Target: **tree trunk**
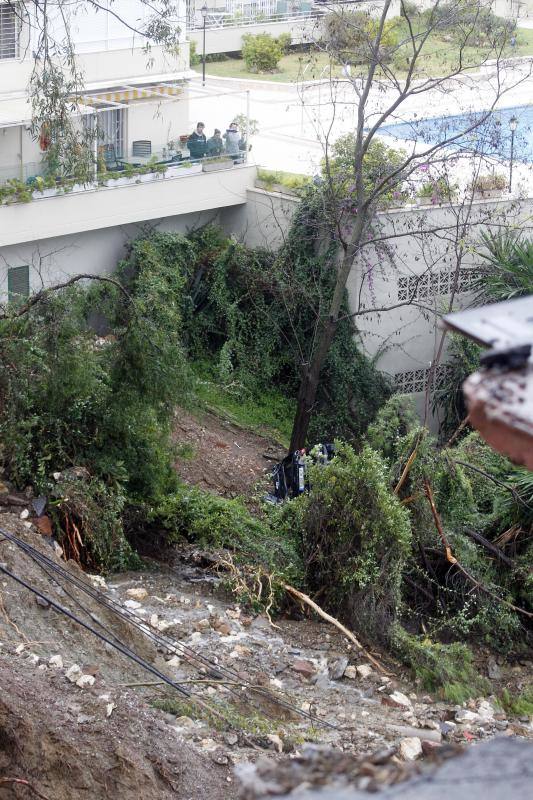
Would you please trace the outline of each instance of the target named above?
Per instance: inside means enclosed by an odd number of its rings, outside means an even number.
[[[325,324],[321,334],[319,343],[312,356],[309,364],[304,367],[297,399],[297,404],[290,441],[289,451],[292,452],[305,446],[309,426],[316,398],[321,371],[327,356],[336,331],[338,316],[328,318]]]

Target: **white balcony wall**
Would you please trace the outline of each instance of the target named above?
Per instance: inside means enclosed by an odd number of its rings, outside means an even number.
[[[185,168],[177,172],[170,169],[165,176],[143,176],[124,185],[82,189],[64,194],[36,199],[28,203],[0,206],[0,248],[14,244],[45,240],[49,238],[170,217],[190,213],[195,213],[246,203],[246,189],[254,183],[255,167],[243,165],[227,170],[202,174],[188,173]]]

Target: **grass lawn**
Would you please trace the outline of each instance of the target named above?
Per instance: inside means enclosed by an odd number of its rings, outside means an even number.
[[[337,77],[341,75],[341,67],[335,64],[330,65],[329,57],[324,52],[293,52],[280,59],[277,72],[256,74],[248,72],[242,59],[231,58],[225,61],[206,63],[206,74],[213,76],[277,82],[295,82],[305,80],[316,80],[320,78]],[[439,35],[430,36],[419,59],[417,73],[420,77],[431,75],[449,74],[457,64],[457,52],[454,48],[452,38]],[[533,55],[533,29],[519,29],[517,35],[517,45],[513,48],[509,47],[507,55]],[[406,46],[404,59],[401,52],[397,52],[390,68],[398,78],[405,74],[408,51]],[[464,64],[475,68],[480,62],[481,57],[480,50],[472,47],[464,50],[462,55]],[[352,71],[353,75],[359,67],[354,67]],[[200,71],[201,67],[196,66],[196,71]]]

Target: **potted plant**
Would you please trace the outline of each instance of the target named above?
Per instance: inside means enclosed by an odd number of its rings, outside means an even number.
[[[456,185],[451,185],[445,177],[440,177],[435,180],[431,179],[422,185],[417,192],[417,196],[419,205],[439,205],[445,202],[450,202],[456,197],[457,191]]]
[[[500,197],[507,187],[507,180],[506,176],[500,173],[493,173],[488,175],[481,175],[476,177],[472,182],[469,187],[473,192],[474,199],[485,199],[493,197]]]
[[[221,170],[230,169],[234,166],[232,157],[223,156],[218,157],[206,159],[202,164],[202,171],[205,172],[217,171]]]

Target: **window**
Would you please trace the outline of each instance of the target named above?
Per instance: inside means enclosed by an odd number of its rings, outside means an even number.
[[[394,375],[395,391],[400,394],[411,394],[425,392],[427,387],[431,369],[430,367],[415,370],[411,370]],[[437,389],[445,377],[450,368],[447,364],[442,364],[437,366],[434,372],[433,383],[433,389]]]
[[[452,291],[455,279],[455,271],[444,270],[443,271],[429,272],[422,275],[401,276],[398,280],[398,300],[403,301],[411,299],[416,300],[427,300],[436,297],[449,295]],[[457,287],[457,292],[466,292],[472,289],[476,281],[481,275],[480,271],[475,269],[466,269],[459,272]]]
[[[30,292],[29,271],[29,266],[21,266],[8,269],[8,302],[16,304],[22,302],[29,297]]]
[[[98,122],[99,140],[102,144],[114,146],[116,158],[125,156],[125,109],[120,108],[103,111],[98,113]]]
[[[0,59],[13,59],[18,57],[19,53],[19,36],[20,28],[19,9],[15,6],[2,3],[0,5]]]

